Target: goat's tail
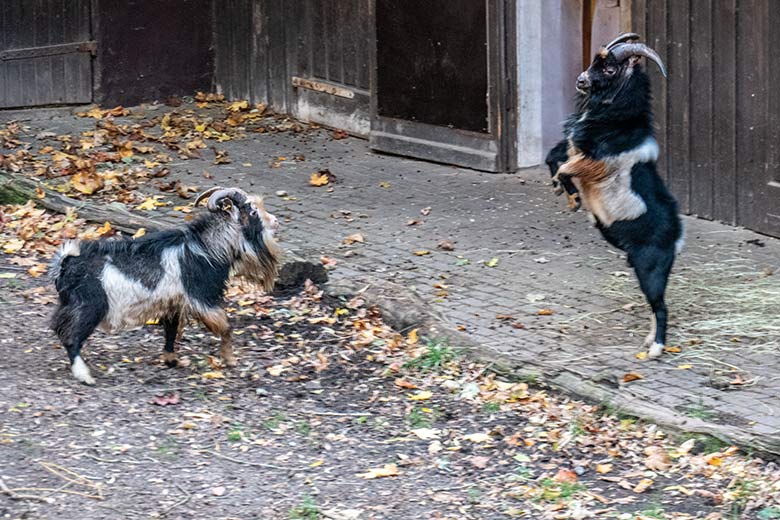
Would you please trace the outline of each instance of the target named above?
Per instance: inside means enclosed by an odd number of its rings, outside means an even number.
[[[60,278],[63,263],[66,258],[72,256],[80,256],[80,241],[76,240],[69,240],[64,243],[55,254],[48,271],[50,280],[55,283]]]

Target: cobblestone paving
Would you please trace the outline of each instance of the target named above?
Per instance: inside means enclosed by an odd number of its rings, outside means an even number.
[[[172,175],[197,186],[234,185],[265,194],[268,208],[283,220],[282,239],[289,248],[310,257],[331,256],[339,262],[330,275],[336,280],[368,273],[416,290],[439,313],[487,351],[549,371],[564,370],[614,387],[626,372],[639,372],[643,379],[618,387],[624,397],[646,400],[687,416],[737,427],[780,440],[780,402],[777,393],[779,338],[728,339],[692,334],[685,323],[724,311],[712,289],[741,291],[744,283],[773,272],[780,291],[780,241],[744,230],[693,218],[686,218],[687,244],[675,267],[668,296],[671,317],[669,345],[679,346],[683,352],[665,354],[660,360],[642,361],[636,358],[649,326],[649,311],[622,254],[605,243],[583,213],[568,212],[564,198],[554,197],[545,171],[535,168],[512,175],[497,175],[371,153],[365,141],[353,138],[333,140],[327,132],[262,134],[218,145],[230,153],[232,164],[214,166],[208,158],[170,163]],[[83,123],[69,116],[27,123],[37,128],[59,132]],[[309,174],[326,167],[338,178],[330,187],[309,186]],[[780,309],[765,307],[752,320],[780,321]],[[361,232],[366,243],[342,244],[344,237]],[[454,252],[436,248],[443,239],[454,243]],[[540,309],[549,309],[553,314],[539,315]],[[204,179],[204,169],[214,178]],[[300,153],[306,160],[293,160]],[[288,197],[274,195],[283,190]]]

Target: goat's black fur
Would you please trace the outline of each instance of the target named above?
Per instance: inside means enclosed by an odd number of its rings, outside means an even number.
[[[649,79],[634,57],[618,63],[609,51],[603,50],[594,59],[590,67],[578,79],[578,107],[564,125],[565,138],[547,156],[553,177],[562,183],[575,180],[586,207],[593,213],[596,226],[609,243],[626,252],[629,263],[634,269],[643,292],[652,308],[656,330],[646,339],[646,346],[652,345],[650,356],[659,355],[666,341],[667,323],[667,310],[664,297],[668,278],[677,252],[682,243],[683,229],[676,202],[657,172],[656,165],[657,147],[654,137]]]

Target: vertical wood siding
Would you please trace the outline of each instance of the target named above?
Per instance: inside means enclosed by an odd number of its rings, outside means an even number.
[[[652,64],[649,69],[654,90],[654,103],[659,142],[663,151],[659,162],[660,172],[677,197],[684,212],[745,226],[763,232],[780,236],[780,106],[777,89],[780,73],[769,52],[780,40],[776,27],[780,20],[780,3],[773,0],[634,0],[634,27],[661,56],[667,65],[670,77],[666,81]]]
[[[19,107],[71,103],[83,103],[92,101],[92,59],[90,53],[72,52],[73,53],[8,60],[0,60],[0,107]],[[0,9],[0,51],[41,47],[60,44],[82,42],[91,39],[90,0],[3,0]]]

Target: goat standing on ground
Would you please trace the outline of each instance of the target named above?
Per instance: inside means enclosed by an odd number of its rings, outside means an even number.
[[[676,255],[682,247],[683,229],[676,202],[657,173],[658,145],[654,137],[649,81],[639,62],[641,56],[653,60],[665,75],[663,64],[658,54],[644,44],[626,42],[638,38],[637,34],[629,33],[620,36],[600,51],[594,58],[589,68],[577,77],[578,109],[565,124],[565,157],[561,157],[562,143],[557,144],[548,157],[548,164],[557,168],[552,177],[562,184],[574,182],[584,204],[595,220],[595,225],[610,244],[626,252],[629,263],[634,269],[643,292],[652,309],[653,317],[651,330],[645,341],[649,357],[658,357],[665,347],[667,327],[667,309],[664,297],[669,275]]]
[[[85,384],[94,384],[94,380],[80,355],[81,347],[97,326],[112,331],[143,324],[150,319],[159,319],[164,328],[165,340],[163,359],[168,366],[177,366],[174,343],[184,320],[191,316],[200,320],[211,332],[220,337],[220,356],[226,365],[233,366],[237,363],[232,350],[231,331],[226,313],[222,306],[224,293],[230,275],[237,275],[268,290],[273,287],[282,253],[273,236],[279,225],[276,217],[265,211],[262,199],[248,195],[239,189],[225,189],[216,187],[201,194],[195,204],[208,197],[208,212],[185,227],[148,234],[135,240],[130,239],[66,242],[55,257],[51,271],[59,297],[59,306],[52,319],[52,327],[67,350],[74,377]]]

